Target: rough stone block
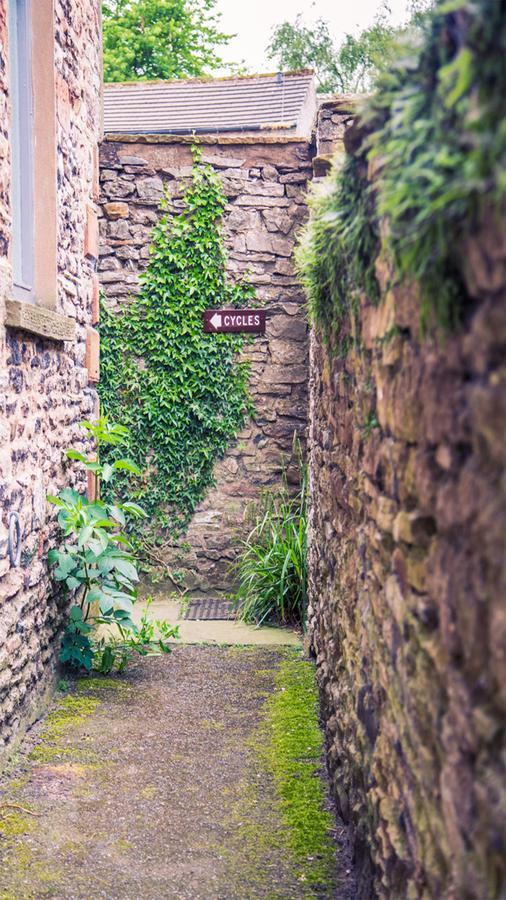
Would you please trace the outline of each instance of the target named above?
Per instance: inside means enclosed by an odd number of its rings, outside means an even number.
[[[253,232],[246,234],[246,246],[249,251],[264,253],[271,253],[278,256],[290,257],[293,251],[293,242],[282,238],[274,237],[270,233]]]
[[[99,237],[97,211],[93,204],[88,203],[86,207],[86,218],[84,238],[84,252],[85,256],[90,257],[95,260],[98,259],[99,247]]]
[[[129,206],[126,202],[116,201],[111,201],[103,204],[102,208],[107,218],[114,220],[124,218],[128,218],[130,213]]]
[[[94,328],[88,327],[86,333],[86,356],[85,365],[88,372],[89,380],[93,383],[99,381],[100,375],[100,339],[99,334]]]
[[[163,182],[161,178],[157,176],[154,177],[138,179],[136,183],[136,188],[139,198],[145,201],[159,202],[163,194]]]

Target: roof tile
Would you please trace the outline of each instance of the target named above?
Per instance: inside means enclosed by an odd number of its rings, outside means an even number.
[[[118,84],[112,83],[104,85],[104,129],[106,133],[192,133],[219,133],[225,131],[249,131],[282,129],[286,133],[306,133],[316,104],[313,74],[309,71],[303,72],[217,79],[184,79],[173,81],[135,82]]]

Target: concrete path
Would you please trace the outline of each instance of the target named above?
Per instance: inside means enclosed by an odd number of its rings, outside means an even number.
[[[188,646],[179,647],[168,657],[142,660],[120,678],[82,679],[71,692],[61,696],[50,715],[34,729],[11,775],[0,785],[0,899],[35,900],[39,898],[129,900],[176,898],[187,900],[234,900],[319,897],[349,900],[354,896],[345,832],[325,810],[325,784],[319,779],[321,736],[315,724],[316,704],[312,666],[293,648],[221,648]]]
[[[275,627],[257,627],[233,620],[197,621],[187,620],[181,615],[182,610],[181,603],[176,600],[168,599],[158,596],[150,606],[150,616],[155,619],[166,619],[172,624],[179,626],[182,643],[202,643],[232,645],[282,646],[285,645],[300,646],[303,641],[300,633],[292,629]],[[146,605],[141,601],[136,604],[134,611],[134,618],[138,623]]]

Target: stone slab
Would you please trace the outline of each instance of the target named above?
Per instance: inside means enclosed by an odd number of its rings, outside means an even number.
[[[34,304],[16,300],[7,300],[5,305],[6,309],[5,322],[6,326],[23,330],[35,335],[57,341],[74,341],[76,330],[75,320],[49,309]]]

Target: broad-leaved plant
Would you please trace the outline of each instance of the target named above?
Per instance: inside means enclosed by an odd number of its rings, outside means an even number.
[[[134,652],[142,654],[170,652],[169,639],[178,637],[178,629],[165,622],[151,623],[145,613],[138,627],[132,619],[133,606],[138,597],[137,583],[139,579],[136,558],[127,533],[133,519],[145,517],[143,509],[132,501],[100,500],[101,485],[110,483],[118,471],[126,471],[135,476],[141,476],[141,470],[129,459],[117,459],[112,463],[100,461],[100,450],[105,445],[121,445],[128,437],[128,429],[101,417],[96,423],[86,421],[81,424],[94,440],[96,451],[95,456],[87,456],[73,448],[66,451],[67,458],[80,462],[91,473],[95,488],[93,500],[72,488],[65,488],[56,496],[48,496],[49,501],[59,508],[58,522],[64,535],[60,547],[49,551],[48,558],[55,580],[63,583],[65,590],[73,599],[59,660],[72,667],[108,672],[115,666],[121,670]]]

